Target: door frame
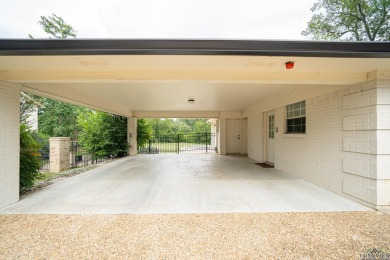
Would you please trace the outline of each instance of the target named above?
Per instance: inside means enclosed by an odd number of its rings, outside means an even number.
[[[264,162],[268,164],[273,165],[275,164],[275,143],[276,131],[275,120],[276,122],[275,110],[271,110],[264,112],[265,117],[264,124],[264,137],[265,143],[264,141],[265,146],[264,153]],[[269,128],[268,130],[269,124],[269,116],[270,116],[273,115],[274,125],[274,129],[273,148],[273,162],[269,161],[268,154],[269,145],[268,141],[269,137]]]

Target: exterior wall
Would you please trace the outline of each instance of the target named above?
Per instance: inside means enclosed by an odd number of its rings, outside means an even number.
[[[279,130],[275,135],[275,168],[303,179],[372,207],[390,206],[390,81],[374,79],[368,82],[354,86],[347,86],[343,89],[335,91],[312,98],[306,99],[306,135],[296,135],[284,134],[286,110],[285,106],[275,109],[275,125]],[[248,116],[248,153],[249,157],[258,161],[264,161],[264,141],[266,127],[263,123],[262,114]]]
[[[132,117],[128,117],[127,120],[127,134],[129,149],[128,148],[128,153],[130,156],[138,154],[137,153],[137,118]]]
[[[0,83],[0,208],[19,201],[19,141],[20,137],[19,124],[19,104],[20,92],[19,88]]]
[[[344,115],[343,126],[344,133],[343,146],[344,155],[343,166],[343,170],[345,174],[343,185],[343,191],[352,196],[377,206],[390,206],[390,172],[388,167],[390,163],[390,129],[389,125],[390,113],[390,81],[374,81],[364,89],[356,88],[350,88],[350,93],[344,97],[343,104]]]
[[[249,116],[248,119],[248,157],[260,162],[264,161],[263,149],[264,145],[263,140],[264,133],[263,132],[263,114],[256,114],[258,115]]]

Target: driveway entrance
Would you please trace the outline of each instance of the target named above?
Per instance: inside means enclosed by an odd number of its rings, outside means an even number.
[[[254,164],[255,162],[245,157],[233,156],[224,156],[209,154],[162,154],[158,155],[141,155],[125,158],[49,186],[42,190],[23,198],[19,202],[0,210],[0,213],[11,214],[27,213],[52,214],[86,214],[153,213],[216,213],[239,212],[296,212],[319,211],[358,211],[370,209],[336,194],[297,178],[274,169],[264,169]]]

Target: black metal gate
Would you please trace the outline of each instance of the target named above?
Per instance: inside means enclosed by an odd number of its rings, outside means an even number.
[[[84,152],[83,148],[81,147],[77,141],[70,141],[70,167],[72,168],[88,166],[88,165],[93,164],[93,163],[92,159],[90,155]]]
[[[40,170],[42,171],[46,171],[50,170],[50,145],[49,141],[40,141],[39,143],[41,148],[40,149],[38,152],[40,156],[41,166]]]
[[[217,152],[216,143],[216,133],[194,133],[192,134],[185,134],[165,135],[155,136],[149,139],[147,143],[144,147],[138,147],[138,153],[143,154],[175,153],[213,153]]]

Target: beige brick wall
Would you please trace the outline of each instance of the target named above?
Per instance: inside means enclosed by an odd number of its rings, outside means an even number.
[[[0,83],[0,208],[18,201],[19,199],[19,124],[19,101],[20,91],[18,87],[7,85]]]
[[[51,137],[50,140],[50,171],[53,172],[60,172],[66,170],[70,168],[70,138],[68,137]]]

